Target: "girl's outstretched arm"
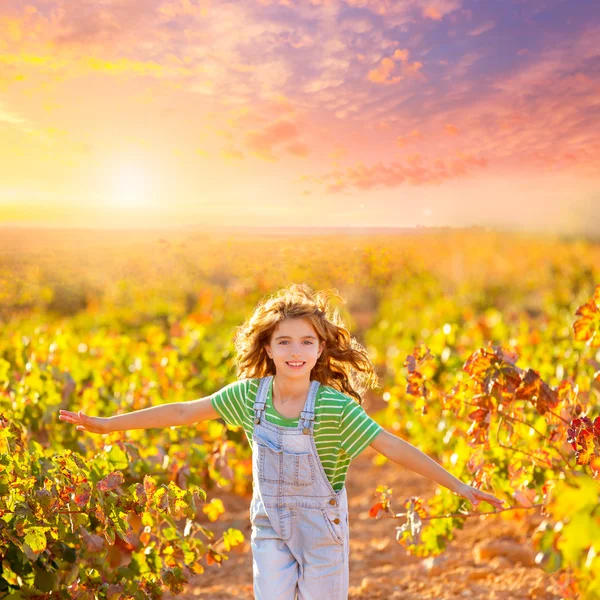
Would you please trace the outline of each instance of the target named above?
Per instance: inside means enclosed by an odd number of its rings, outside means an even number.
[[[485,501],[497,508],[502,508],[504,502],[494,496],[481,491],[460,481],[436,462],[411,444],[384,430],[371,442],[371,447],[389,459],[426,477],[433,480],[468,500],[475,506],[481,501]]]
[[[76,425],[77,430],[103,434],[115,431],[134,429],[144,429],[186,425],[196,422],[221,417],[212,406],[211,398],[207,397],[186,402],[178,402],[156,406],[106,418],[89,416],[81,411],[75,412],[64,410],[59,410],[59,419]]]

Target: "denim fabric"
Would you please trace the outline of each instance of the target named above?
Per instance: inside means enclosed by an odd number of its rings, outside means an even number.
[[[266,394],[273,377],[261,378],[254,407],[253,452],[253,496],[250,508],[250,517],[252,525],[251,544],[253,556],[254,593],[256,600],[347,600],[349,577],[349,528],[346,487],[335,493],[326,476],[318,455],[313,436],[314,408],[319,382],[313,380],[297,427],[280,427],[265,420]]]

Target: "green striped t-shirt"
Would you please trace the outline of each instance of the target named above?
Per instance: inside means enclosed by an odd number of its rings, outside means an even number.
[[[354,399],[329,386],[320,385],[315,402],[314,438],[317,451],[327,477],[336,492],[342,489],[351,460],[358,456],[377,436],[384,429],[374,421]],[[248,440],[252,445],[253,419],[253,407],[258,389],[259,378],[239,380],[226,386],[211,396],[212,405],[226,423],[236,426],[242,426]],[[265,415],[268,422],[283,427],[297,427],[298,419],[287,418],[279,414],[272,405],[272,379],[267,394]]]

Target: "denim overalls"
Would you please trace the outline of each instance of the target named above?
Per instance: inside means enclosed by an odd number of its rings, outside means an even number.
[[[280,427],[265,420],[266,397],[272,380],[270,376],[261,379],[254,406],[254,423],[252,449],[253,471],[253,496],[250,508],[254,593],[257,600],[347,600],[349,577],[349,535],[348,506],[345,486],[336,493],[327,478],[317,452],[313,437],[314,409],[319,382],[313,380],[297,427]]]

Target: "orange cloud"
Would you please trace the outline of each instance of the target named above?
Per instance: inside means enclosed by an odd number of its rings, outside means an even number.
[[[387,85],[398,83],[403,80],[405,75],[413,76],[418,74],[423,65],[418,61],[410,63],[408,59],[409,55],[408,49],[396,49],[391,57],[386,57],[382,59],[379,65],[368,73],[368,78],[371,82]],[[391,72],[395,69],[397,62],[395,61],[400,61],[401,65],[402,74],[391,78]]]
[[[431,6],[427,7],[423,10],[423,15],[428,18],[435,20],[441,20],[443,16],[439,9],[435,7]]]
[[[336,161],[346,156],[348,152],[348,149],[344,147],[337,147],[334,151],[330,152],[328,156],[334,161]]]
[[[270,160],[277,160],[273,153],[274,147],[287,142],[291,142],[287,147],[289,153],[297,155],[301,155],[308,152],[307,147],[296,139],[300,134],[298,128],[294,123],[282,120],[269,124],[260,131],[251,131],[246,133],[245,138],[245,143],[248,149],[263,159]]]
[[[206,17],[208,14],[208,9],[209,5],[208,2],[192,2],[189,0],[181,0],[178,2],[166,2],[158,7],[158,13],[170,18],[177,16],[195,16]]]
[[[40,15],[34,6],[28,5],[19,10],[13,10],[12,14],[9,14],[11,8],[8,8],[5,15],[0,15],[0,51],[4,48],[13,51],[23,48],[25,44],[39,41],[43,39],[45,33],[50,25],[47,19]]]
[[[408,60],[409,52],[407,49],[396,49],[393,55],[393,59],[403,61],[403,62]]]
[[[378,67],[368,72],[368,79],[375,83],[388,85],[400,82],[403,78],[402,76],[390,77],[391,73],[394,69],[396,64],[392,59],[386,57],[382,59]]]
[[[300,157],[304,157],[308,156],[309,152],[309,148],[305,143],[299,142],[294,142],[285,148],[288,153],[294,156]]]
[[[414,61],[416,62],[406,64],[406,72],[413,74],[413,75],[418,73],[422,67],[424,65],[419,61]]]
[[[600,172],[600,148],[595,130],[590,124],[596,120],[600,79],[595,71],[587,69],[590,58],[598,55],[597,41],[600,31],[599,27],[590,27],[581,36],[561,45],[533,54],[526,55],[515,64],[513,69],[491,79],[491,85],[485,90],[471,84],[466,65],[485,58],[468,52],[458,61],[466,68],[455,68],[449,81],[453,82],[447,93],[428,97],[422,104],[423,110],[416,120],[412,114],[397,114],[399,118],[409,119],[424,132],[428,140],[435,140],[436,152],[454,153],[461,150],[487,157],[496,169],[509,169],[514,172],[533,173],[569,172],[574,176],[597,177]],[[398,143],[407,143],[402,137]]]
[[[456,0],[428,0],[425,6],[422,7],[422,13],[424,17],[438,21],[442,20],[445,16],[453,12],[461,6],[461,2]]]
[[[402,147],[411,142],[417,141],[422,138],[422,134],[417,130],[412,130],[408,135],[400,136],[396,137],[396,142],[397,146]]]
[[[292,102],[289,98],[282,94],[277,94],[275,98],[268,103],[266,110],[271,112],[275,117],[279,117],[288,114],[293,115],[295,109]]]
[[[460,10],[461,0],[325,0],[317,7],[284,0],[288,8],[282,11],[273,0],[277,19],[252,3],[212,3],[208,0],[124,0],[117,2],[39,0],[36,7],[13,0],[3,0],[0,19],[0,121],[7,138],[0,146],[0,159],[22,179],[42,181],[62,161],[79,160],[80,173],[92,172],[97,156],[111,154],[125,135],[148,134],[149,146],[158,150],[176,145],[184,154],[218,167],[219,161],[244,159],[269,177],[271,166],[260,161],[286,160],[297,165],[319,148],[306,170],[332,170],[323,183],[336,189],[431,184],[479,173],[490,160],[489,177],[508,171],[540,174],[558,170],[597,177],[600,167],[600,150],[593,125],[597,120],[600,77],[593,67],[598,56],[599,25],[581,21],[558,31],[551,45],[533,25],[524,50],[523,41],[507,39],[504,58],[499,62],[494,48],[479,37],[496,26],[504,31],[516,18],[494,10]],[[55,187],[76,179],[66,167]],[[275,169],[274,181],[289,177],[290,169]],[[216,190],[223,187],[218,168],[213,169]],[[84,159],[86,142],[93,148],[93,160]],[[354,171],[333,171],[339,165],[353,164]],[[64,144],[61,130],[70,132],[72,144]],[[182,178],[191,181],[197,175],[193,168]],[[366,165],[354,165],[357,156],[365,157]],[[300,118],[313,125],[305,133]],[[333,151],[342,144],[348,155]],[[242,24],[247,36],[239,36]]]
[[[398,187],[402,185],[417,185],[440,184],[448,180],[455,179],[487,166],[487,161],[484,157],[466,154],[457,158],[426,160],[419,154],[414,154],[406,158],[406,164],[395,160],[387,166],[379,162],[373,166],[369,167],[360,162],[344,171],[338,169],[313,179],[326,186],[326,190],[330,193],[337,193],[354,189],[365,190]]]

